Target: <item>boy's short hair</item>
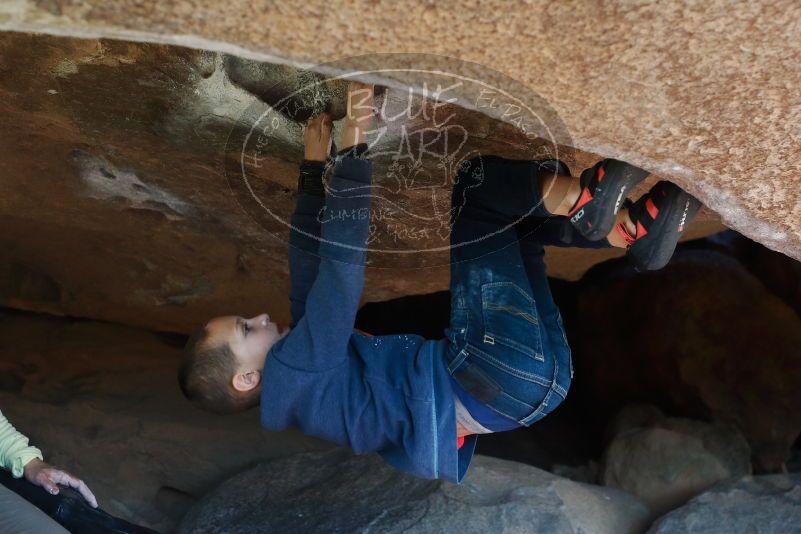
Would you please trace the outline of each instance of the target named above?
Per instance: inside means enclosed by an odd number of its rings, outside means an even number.
[[[228,343],[212,345],[208,342],[206,326],[203,326],[189,338],[184,348],[184,357],[178,373],[178,380],[182,391],[186,398],[203,409],[221,414],[229,414],[243,411],[259,404],[259,388],[249,392],[240,392],[233,388],[232,379],[237,369],[237,360]]]

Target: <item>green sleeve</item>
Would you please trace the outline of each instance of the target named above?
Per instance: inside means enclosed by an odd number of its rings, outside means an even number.
[[[23,469],[26,464],[35,458],[43,459],[42,453],[38,448],[28,445],[29,441],[27,437],[17,431],[0,412],[0,467],[11,470],[13,476],[19,478],[23,476]]]

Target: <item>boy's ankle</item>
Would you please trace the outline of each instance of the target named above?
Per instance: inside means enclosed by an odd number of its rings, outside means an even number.
[[[629,215],[628,208],[623,207],[618,213],[618,218],[617,222],[621,222],[624,223],[624,228],[627,232],[632,238],[636,237],[636,232],[637,230],[636,225]]]
[[[571,182],[562,204],[560,208],[564,210],[564,214],[567,215],[578,202],[581,192],[580,178],[574,178]]]
[[[566,216],[570,209],[578,200],[580,193],[580,184],[578,179],[573,177],[554,174],[546,174],[541,181],[540,193],[544,209],[553,215],[562,216]]]

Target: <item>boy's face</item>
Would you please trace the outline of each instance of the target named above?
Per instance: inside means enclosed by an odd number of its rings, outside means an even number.
[[[275,343],[289,333],[289,328],[270,321],[269,315],[263,314],[249,318],[238,316],[223,316],[214,318],[207,323],[207,342],[215,344],[227,343],[236,357],[240,373],[246,373],[256,371],[261,371],[268,352]]]

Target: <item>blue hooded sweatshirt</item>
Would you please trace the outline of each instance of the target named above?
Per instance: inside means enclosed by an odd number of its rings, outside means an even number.
[[[290,299],[293,323],[290,332],[270,349],[263,369],[261,401],[261,425],[276,432],[294,426],[304,433],[349,447],[356,453],[378,452],[390,465],[419,477],[461,482],[472,458],[477,436],[467,436],[461,449],[457,447],[453,391],[444,357],[447,339],[428,340],[416,335],[367,336],[353,329],[363,286],[372,190],[372,162],[344,156],[338,159],[325,197],[299,193],[291,223],[289,259],[292,284]]]

